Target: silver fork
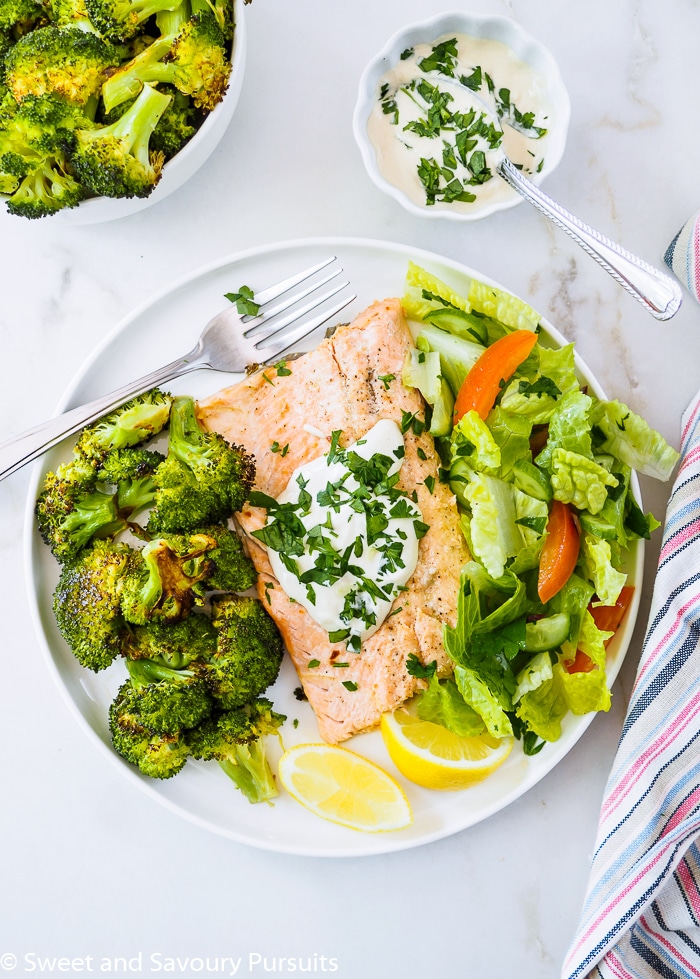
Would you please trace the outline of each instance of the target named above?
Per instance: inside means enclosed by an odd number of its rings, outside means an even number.
[[[335,281],[342,272],[342,267],[329,268],[336,260],[335,255],[297,273],[254,295],[260,308],[256,316],[241,315],[233,305],[214,316],[204,328],[195,347],[182,357],[100,398],[70,410],[5,442],[0,445],[0,479],[5,478],[68,436],[112,411],[131,398],[189,372],[204,368],[233,373],[244,371],[252,365],[264,365],[276,362],[280,356],[302,341],[316,329],[354,300],[355,296],[344,291],[350,284],[346,281]],[[321,278],[316,275],[326,269]]]

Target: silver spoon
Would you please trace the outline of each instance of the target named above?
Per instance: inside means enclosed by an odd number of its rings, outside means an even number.
[[[680,285],[664,273],[603,235],[576,217],[533,184],[504,154],[496,166],[496,172],[518,193],[573,239],[657,320],[668,320],[676,314],[682,303],[682,293]]]
[[[682,291],[678,282],[600,233],[562,207],[525,176],[507,157],[501,140],[500,144],[487,150],[486,157],[492,170],[520,195],[572,238],[657,320],[667,320],[676,314],[682,303]],[[468,95],[475,107],[497,131],[503,133],[503,123],[491,105],[486,102],[480,92],[469,91]],[[449,79],[440,79],[440,88],[457,90],[464,96],[464,87]]]

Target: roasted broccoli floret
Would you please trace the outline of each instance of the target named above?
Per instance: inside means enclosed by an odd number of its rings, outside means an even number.
[[[176,669],[148,660],[127,660],[127,666],[134,694],[133,705],[145,727],[160,733],[175,733],[181,729],[194,727],[212,712],[213,703],[204,681],[186,669]]]
[[[72,473],[67,466],[63,471],[67,477],[51,472],[45,477],[44,487],[37,501],[35,512],[41,536],[59,562],[71,561],[96,535],[103,538],[112,537],[125,528],[126,523],[119,513],[116,501],[116,494],[104,492],[97,488],[94,472],[77,469],[77,473]]]
[[[212,564],[206,579],[206,585],[209,590],[229,592],[242,592],[253,586],[256,580],[256,572],[251,560],[244,551],[243,543],[237,533],[223,525],[206,527],[202,532],[212,536],[217,545],[207,554]]]
[[[194,104],[191,98],[185,95],[172,86],[159,84],[158,90],[172,96],[172,100],[161,117],[153,132],[149,145],[152,151],[161,151],[166,161],[172,158],[192,137],[200,126],[203,114]],[[110,111],[103,113],[102,120],[103,124],[112,124],[133,104],[134,98],[121,103]]]
[[[52,24],[59,27],[78,26],[94,33],[95,29],[90,19],[84,0],[49,0]]]
[[[155,496],[154,473],[165,457],[160,453],[141,448],[119,448],[111,451],[102,462],[97,473],[99,479],[104,482],[116,486],[116,500],[120,514],[131,519],[138,513],[151,505]]]
[[[180,4],[182,0],[85,0],[91,21],[102,35],[112,41],[118,42],[125,41],[133,37],[139,32],[139,28],[152,16],[163,10],[175,10]]]
[[[185,95],[191,96],[196,106],[210,110],[222,99],[228,86],[231,67],[223,36],[213,15],[209,11],[192,15],[176,35],[160,36],[153,44],[113,73],[105,83],[102,93],[107,111],[138,94],[144,85],[164,83],[172,85]]]
[[[229,0],[192,0],[191,6],[193,14],[203,11],[210,11],[214,16],[226,42],[230,44],[233,40],[235,28],[233,9],[233,3]]]
[[[174,157],[194,135],[201,124],[202,114],[194,104],[192,99],[171,86],[163,85],[158,89],[171,95],[172,100],[160,120],[154,131],[151,142],[152,149],[163,153],[166,161]]]
[[[217,760],[222,768],[251,803],[268,801],[278,795],[273,774],[266,753],[264,739],[266,735],[276,733],[286,717],[273,711],[271,702],[262,698],[237,710],[224,711],[205,720],[197,727],[186,733],[190,751],[194,758],[205,760]]]
[[[141,550],[133,552],[122,589],[121,599],[122,611],[127,622],[137,625],[142,625],[155,619],[165,623],[177,621],[188,615],[193,607],[204,603],[203,587],[196,587],[204,580],[211,569],[211,563],[207,555],[216,545],[215,539],[205,534],[194,534],[186,536],[151,539]]]
[[[142,626],[130,626],[125,632],[123,642],[123,652],[128,659],[148,659],[176,669],[182,669],[194,661],[208,659],[216,653],[217,631],[207,615],[193,613],[181,621],[167,624],[154,620]]]
[[[153,778],[163,779],[172,777],[184,767],[189,753],[188,745],[182,732],[160,733],[156,732],[145,725],[138,709],[138,697],[130,681],[126,681],[119,690],[109,710],[109,725],[113,745],[118,754],[139,768],[143,774]]]
[[[162,430],[168,421],[171,402],[171,396],[158,389],[152,389],[144,394],[134,398],[82,431],[75,446],[75,454],[97,465],[101,464],[111,450],[135,446],[145,442]]]
[[[85,192],[68,171],[63,147],[70,143],[72,130],[78,125],[89,124],[80,106],[54,95],[28,96],[18,104],[11,95],[0,105],[0,179],[2,192],[14,195],[7,209],[12,213],[31,218],[48,216],[65,207],[73,207],[84,198]]]
[[[61,210],[77,206],[86,196],[84,189],[67,170],[64,162],[61,158],[53,157],[46,160],[23,177],[7,201],[7,209],[12,215],[33,219],[51,216]]]
[[[165,110],[171,101],[171,97],[159,92],[150,85],[145,85],[134,103],[116,122],[104,127],[76,130],[74,146],[69,150],[69,159],[79,180],[93,193],[108,197],[127,198],[148,196],[160,180],[165,155],[159,151],[152,152],[150,148],[151,136]]]
[[[46,13],[42,4],[39,0],[0,0],[0,31],[11,33],[14,37],[18,38],[42,24],[46,22]]]
[[[99,540],[91,547],[82,551],[77,558],[63,567],[53,598],[53,608],[59,630],[80,663],[94,672],[109,666],[120,653],[124,626],[120,604],[120,594],[123,579],[132,550],[126,545]]]
[[[203,431],[196,418],[194,399],[186,397],[176,397],[172,404],[167,458],[154,475],[156,486],[156,502],[148,521],[148,530],[156,533],[184,531],[226,521],[231,514],[240,509],[247,498],[254,479],[255,469],[253,459],[243,448],[231,445],[218,433]]]
[[[120,60],[117,50],[96,34],[76,27],[56,27],[52,25],[32,30],[21,38],[6,55],[4,61],[7,87],[18,102],[30,95],[55,94],[84,107],[92,97],[99,95],[108,70],[117,66]]]
[[[212,694],[225,710],[237,708],[252,701],[266,690],[278,677],[283,654],[283,645],[279,631],[258,599],[227,595],[212,599],[212,620],[219,633],[215,656],[192,666],[206,681]]]

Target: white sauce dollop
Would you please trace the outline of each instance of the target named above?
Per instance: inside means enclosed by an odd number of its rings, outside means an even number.
[[[475,113],[477,120],[486,107],[499,117],[503,132],[502,147],[508,157],[527,174],[533,174],[542,167],[546,145],[550,111],[547,104],[545,79],[530,66],[523,62],[502,42],[454,34],[442,36],[432,43],[417,45],[380,79],[377,99],[368,121],[368,134],[375,149],[379,168],[384,177],[417,205],[469,212],[518,196],[498,175],[483,180],[486,171],[473,172],[469,166],[473,152],[484,153],[487,170],[493,171],[496,161],[496,148],[489,139],[477,134],[469,142],[466,152],[455,152],[455,127],[449,123],[433,136],[421,134],[421,121],[428,121],[431,104],[420,91],[420,82],[425,82],[451,97],[446,109],[451,113]],[[432,201],[425,180],[433,170],[433,182],[447,161],[447,167],[439,179],[440,191]],[[475,196],[473,201],[454,199],[456,184],[445,196],[444,189],[455,179],[464,191]],[[446,142],[450,146],[454,159],[444,155]],[[471,88],[459,79],[470,79]],[[427,58],[429,67],[420,67]]]
[[[346,641],[349,650],[358,652],[362,641],[374,634],[392,610],[392,604],[415,570],[418,558],[418,541],[427,528],[422,524],[420,508],[403,492],[393,487],[394,479],[382,480],[373,487],[360,471],[357,478],[347,463],[353,464],[353,454],[365,460],[377,462],[389,478],[397,476],[402,464],[405,443],[400,427],[392,420],[381,420],[361,439],[346,448],[322,455],[294,472],[284,492],[277,499],[278,507],[288,504],[303,526],[303,553],[291,557],[268,546],[268,556],[275,576],[287,594],[306,609],[313,619],[328,632],[331,641]],[[341,571],[343,558],[350,567],[338,578],[323,571],[332,566]],[[270,507],[266,528],[270,528],[283,511]],[[300,580],[306,574],[310,580]]]

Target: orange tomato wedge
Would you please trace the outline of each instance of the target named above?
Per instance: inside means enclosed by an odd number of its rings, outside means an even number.
[[[546,536],[540,559],[538,579],[538,596],[544,604],[560,591],[571,575],[578,560],[580,539],[579,529],[570,506],[554,499],[550,507]]]
[[[589,610],[594,620],[597,627],[602,631],[611,632],[615,632],[618,628],[631,602],[634,592],[634,586],[626,586],[622,588],[619,596],[615,604],[611,606],[598,606],[590,605]]]
[[[596,666],[589,656],[582,649],[577,649],[576,655],[573,661],[563,663],[564,669],[570,674],[591,672]]]
[[[482,419],[486,418],[504,384],[529,355],[537,341],[537,334],[528,330],[519,330],[502,336],[484,351],[470,370],[459,391],[455,403],[453,420],[455,424],[470,410],[476,410]]]

